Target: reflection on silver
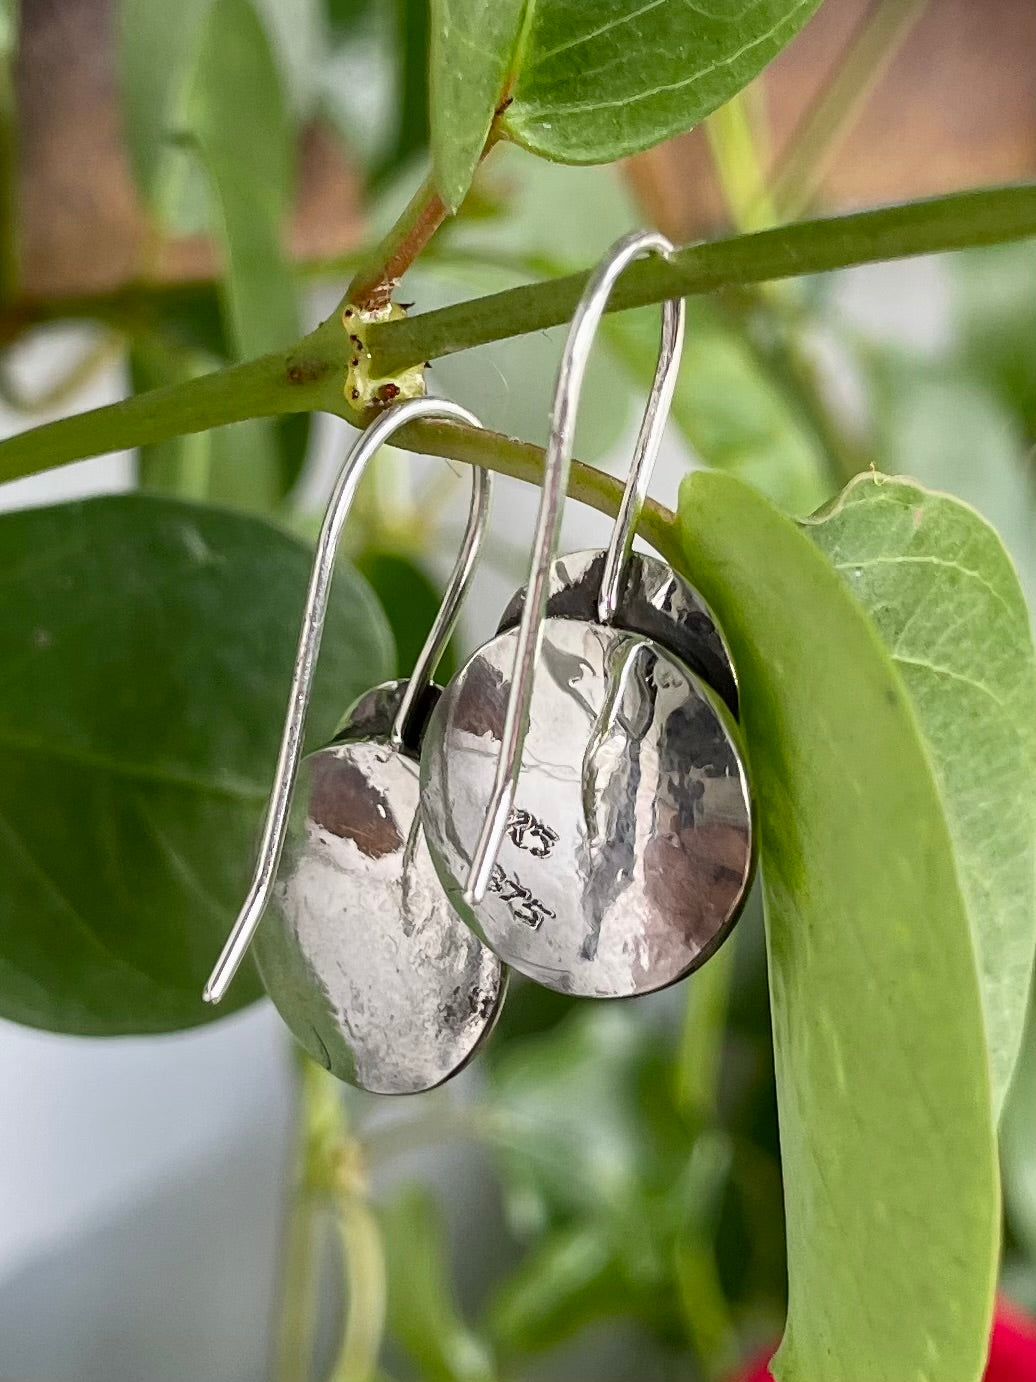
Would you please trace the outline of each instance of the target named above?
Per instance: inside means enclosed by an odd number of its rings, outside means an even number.
[[[625,578],[617,593],[612,623],[625,630],[643,634],[669,649],[716,692],[734,716],[738,716],[738,692],[734,668],[724,639],[706,603],[694,588],[659,558],[636,551],[630,555]],[[546,618],[563,617],[595,621],[607,553],[590,549],[557,558],[548,570]],[[525,605],[525,588],[516,592],[499,622],[498,633],[518,625]]]
[[[514,664],[508,675],[514,689],[507,704],[499,756],[465,887],[465,897],[474,906],[485,897],[514,803],[542,634],[549,570],[557,548],[561,515],[568,482],[579,398],[594,336],[616,282],[630,262],[649,252],[671,255],[674,246],[657,231],[636,231],[615,243],[590,277],[574,313],[557,374],[544,467],[544,480],[536,527],[525,603],[514,641]],[[682,297],[664,302],[660,353],[616,522],[605,558],[597,605],[597,616],[604,625],[612,621],[626,574],[636,525],[643,507],[650,474],[662,437],[675,386],[683,344],[685,313]]]
[[[302,751],[306,720],[341,533],[367,464],[381,446],[405,424],[420,418],[444,418],[481,426],[477,418],[454,402],[432,397],[405,400],[390,407],[358,437],[344,461],[332,491],[319,536],[305,602],[287,712],[270,797],[264,817],[254,872],[247,896],[202,994],[206,1001],[216,1004],[222,999],[255,934],[271,896],[287,829],[289,810]],[[412,679],[413,689],[405,694],[390,732],[393,744],[401,745],[415,699],[424,691],[449,638],[462,600],[468,586],[487,525],[491,490],[489,473],[477,467],[472,469],[472,498],[465,535],[440,611],[420,656]]]
[[[340,1078],[377,1094],[419,1093],[443,1082],[467,1062],[493,1026],[505,988],[504,972],[497,957],[463,924],[442,892],[420,827],[418,764],[392,741],[392,729],[408,685],[395,681],[366,694],[348,716],[335,742],[304,760],[294,801],[289,837],[267,917],[255,940],[255,953],[265,985],[285,1022],[312,1057]]]
[[[453,904],[506,963],[553,989],[586,996],[613,997],[649,993],[681,978],[702,964],[730,932],[746,896],[754,862],[749,790],[732,720],[724,705],[682,662],[649,636],[594,622],[556,616],[545,621],[515,802],[484,899],[476,908],[465,902],[463,885],[481,832],[501,747],[518,635],[512,626],[483,647],[451,681],[432,713],[421,752],[422,811],[431,854]]]

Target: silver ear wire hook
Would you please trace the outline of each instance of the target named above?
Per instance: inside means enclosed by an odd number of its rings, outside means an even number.
[[[534,539],[529,582],[517,638],[514,667],[492,793],[464,891],[464,902],[473,908],[483,903],[513,806],[528,721],[533,682],[541,644],[550,568],[556,553],[573,449],[576,413],[591,348],[614,285],[629,264],[648,251],[670,256],[673,244],[657,231],[635,231],[617,241],[589,279],[573,317],[557,376],[545,460],[544,480]],[[610,623],[616,609],[646,491],[673,396],[683,343],[685,312],[681,297],[664,302],[660,353],[623,496],[607,552],[598,603],[600,622]]]
[[[292,796],[301,758],[306,720],[340,538],[364,471],[376,451],[407,423],[423,418],[442,418],[482,426],[471,412],[451,401],[430,396],[395,403],[364,431],[347,454],[329,500],[317,545],[305,603],[288,705],[270,799],[266,809],[256,863],[248,894],[202,994],[206,1002],[219,1003],[240,965],[271,897],[286,835]],[[400,746],[415,702],[429,681],[448,641],[474,566],[475,557],[489,517],[490,475],[476,466],[472,471],[472,499],[463,543],[438,615],[419,658],[391,731],[391,743]]]

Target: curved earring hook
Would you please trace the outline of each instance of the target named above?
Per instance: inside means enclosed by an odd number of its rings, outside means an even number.
[[[402,425],[421,418],[444,418],[482,426],[474,414],[452,401],[424,396],[392,405],[362,433],[347,454],[331,494],[319,536],[306,597],[287,710],[271,795],[265,813],[255,867],[248,894],[203,992],[205,1001],[215,1004],[222,999],[251,942],[271,896],[286,836],[291,802],[302,753],[303,739],[340,537],[367,463]],[[430,680],[448,641],[470,580],[488,521],[491,482],[489,473],[476,466],[473,470],[472,496],[464,539],[437,617],[420,655],[391,730],[390,741],[399,748],[415,701]]]
[[[590,278],[574,314],[557,375],[545,459],[544,482],[536,526],[528,586],[516,641],[515,661],[492,793],[464,892],[464,900],[471,908],[483,902],[512,809],[528,722],[534,676],[540,650],[551,566],[556,556],[561,515],[568,484],[577,409],[591,348],[613,287],[628,265],[646,252],[657,252],[667,257],[674,251],[671,242],[657,231],[635,231],[622,238],[611,248]],[[682,297],[664,302],[659,358],[637,440],[625,489],[607,552],[598,603],[598,618],[606,625],[613,618],[628,565],[635,530],[672,401],[683,345],[685,313]]]

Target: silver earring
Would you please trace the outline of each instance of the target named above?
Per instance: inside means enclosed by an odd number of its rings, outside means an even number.
[[[446,418],[481,425],[467,410],[443,399],[420,398],[393,405],[362,434],[343,464],[325,515],[310,580],[277,768],[264,822],[252,886],[204,992],[207,1002],[219,1002],[252,941],[265,986],[284,1020],[309,1053],[339,1078],[375,1093],[414,1093],[439,1085],[464,1065],[494,1025],[507,983],[500,962],[459,919],[441,890],[421,829],[417,746],[436,689],[431,681],[470,582],[486,529],[491,491],[490,474],[475,468],[467,530],[438,615],[409,681],[392,681],[365,694],[348,713],[332,743],[306,758],[297,792],[304,728],[340,535],[367,462],[398,428],[420,417]],[[270,903],[271,915],[257,936],[260,920]]]
[[[660,357],[609,549],[556,559],[558,531],[571,459],[576,407],[590,348],[613,285],[628,263],[645,252],[671,253],[672,245],[658,233],[640,231],[620,240],[593,274],[575,313],[558,374],[529,582],[507,609],[499,633],[454,676],[431,715],[422,752],[422,808],[428,844],[444,887],[461,914],[507,964],[550,988],[584,996],[617,997],[656,991],[697,969],[729,935],[745,900],[753,868],[753,826],[749,787],[736,733],[736,684],[728,654],[709,612],[692,588],[662,561],[632,552],[632,539],[675,385],[685,323],[682,299],[665,303]]]

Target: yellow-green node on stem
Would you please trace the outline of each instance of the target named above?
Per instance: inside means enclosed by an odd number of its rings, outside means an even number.
[[[423,396],[425,392],[424,365],[412,366],[393,374],[378,377],[371,373],[372,356],[367,344],[367,331],[371,324],[403,319],[406,313],[398,304],[391,303],[381,308],[364,309],[348,303],[342,311],[341,321],[348,335],[351,350],[343,388],[344,396],[349,409],[361,413],[370,408],[379,408],[397,400]]]

